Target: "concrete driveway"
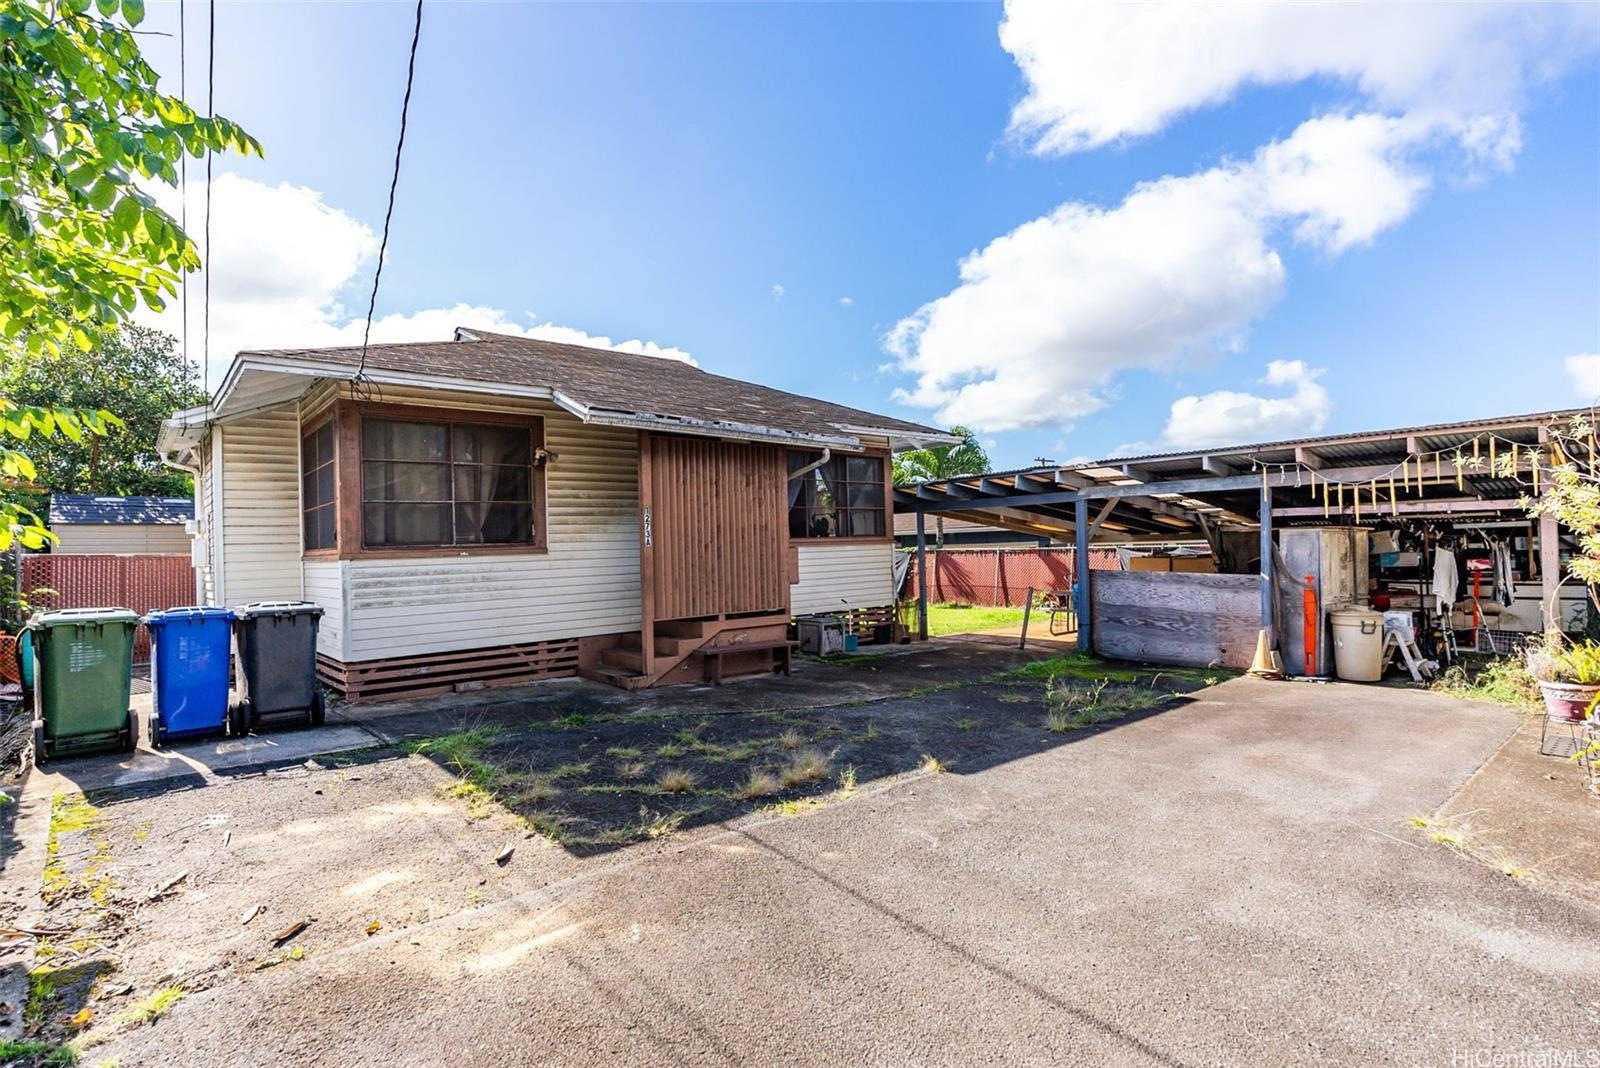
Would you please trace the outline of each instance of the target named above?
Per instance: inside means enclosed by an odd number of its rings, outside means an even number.
[[[84,1058],[118,1057],[121,1065],[993,1064],[1479,1063],[1459,1058],[1589,1049],[1600,1043],[1600,912],[1463,858],[1408,825],[1407,817],[1436,810],[1515,729],[1505,711],[1414,691],[1237,680],[1209,689],[1183,708],[1074,736],[1077,740],[974,772],[913,776],[803,816],[770,818],[624,850],[582,865],[521,850],[486,900],[319,952],[291,965],[233,972],[181,1002],[158,1024],[123,1033]],[[389,843],[397,854],[418,848],[397,824]]]

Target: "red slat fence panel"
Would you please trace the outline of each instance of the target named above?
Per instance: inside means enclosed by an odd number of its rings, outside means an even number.
[[[1069,590],[1074,580],[1075,548],[1044,548],[948,549],[927,551],[929,577],[928,594],[930,603],[954,603],[974,605],[1022,607],[1030,590]],[[1115,549],[1091,549],[1089,553],[1090,570],[1121,570]],[[915,556],[904,593],[914,598],[917,586]]]
[[[195,600],[195,578],[189,555],[148,554],[130,555],[94,554],[25,555],[22,559],[22,586],[35,609],[110,607],[125,607],[140,614],[159,609],[191,605]],[[149,639],[142,626],[135,637],[134,660],[142,662],[149,660]],[[45,589],[56,592],[37,595],[33,592]]]

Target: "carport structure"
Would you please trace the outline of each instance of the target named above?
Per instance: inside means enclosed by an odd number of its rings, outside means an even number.
[[[1222,570],[1252,574],[1259,584],[1260,626],[1271,633],[1275,592],[1272,563],[1273,527],[1299,525],[1370,525],[1381,520],[1474,520],[1526,524],[1530,536],[1529,573],[1537,573],[1545,597],[1553,597],[1560,578],[1561,532],[1552,516],[1530,521],[1519,500],[1526,487],[1507,468],[1526,478],[1551,468],[1550,427],[1586,413],[1580,408],[1515,416],[1072,463],[895,487],[894,509],[917,515],[919,630],[926,635],[926,515],[939,512],[1013,530],[1072,541],[1082,561],[1091,545],[1129,545],[1202,541],[1233,565]],[[1094,647],[1089,583],[1079,581],[1074,590],[1080,649]]]

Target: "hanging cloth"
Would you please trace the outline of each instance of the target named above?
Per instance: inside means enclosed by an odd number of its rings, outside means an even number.
[[[1496,539],[1493,543],[1494,587],[1494,600],[1506,607],[1511,607],[1514,600],[1514,583],[1511,552],[1509,542]]]
[[[1435,550],[1433,565],[1432,587],[1436,600],[1436,610],[1441,615],[1448,615],[1456,599],[1459,578],[1459,574],[1454,552],[1441,544]]]

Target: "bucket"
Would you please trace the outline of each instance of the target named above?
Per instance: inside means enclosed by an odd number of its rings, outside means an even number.
[[[1330,612],[1332,629],[1336,675],[1345,681],[1377,682],[1382,674],[1384,617],[1382,613],[1362,608],[1351,607]]]

